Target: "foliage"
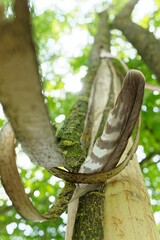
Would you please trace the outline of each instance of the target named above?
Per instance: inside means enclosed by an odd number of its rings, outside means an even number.
[[[95,24],[97,20],[96,14],[92,13],[105,6],[106,1],[101,1],[88,10],[88,13],[83,13],[82,7],[84,2],[82,0],[80,6],[75,7],[72,12],[66,12],[58,7],[53,10],[48,9],[39,14],[35,6],[31,3],[33,30],[33,34],[40,66],[43,90],[52,123],[56,124],[57,128],[60,128],[65,117],[74,103],[77,95],[75,92],[64,91],[67,84],[67,79],[74,79],[74,83],[79,84],[79,79],[84,77],[87,70],[88,58],[90,47],[93,42],[93,36],[96,31]],[[139,158],[144,158],[151,154],[153,155],[141,166],[145,181],[150,195],[154,212],[160,212],[160,179],[159,175],[160,167],[159,160],[160,162],[160,126],[159,122],[160,116],[160,93],[146,90],[142,108],[142,122],[140,144],[142,149]],[[6,196],[1,187],[0,212],[0,233],[1,239],[54,239],[59,240],[64,239],[64,229],[65,217],[57,219],[57,221],[40,223],[32,223],[23,219],[16,211]],[[20,174],[26,188],[27,193],[30,195],[35,205],[41,212],[45,212],[53,201],[58,195],[63,182],[59,181],[43,169],[29,163],[29,168],[23,167],[21,163],[23,160],[27,162],[26,157],[20,155],[19,168]],[[133,47],[118,30],[112,30],[111,51],[127,63],[129,68],[139,69],[146,76],[146,81],[153,84],[157,84],[155,77],[142,60]],[[160,20],[159,1],[155,0],[157,7],[155,11],[150,15],[145,16],[138,22],[144,27],[151,29],[156,29],[156,34],[158,34]],[[79,48],[75,45],[69,50],[63,46],[68,46],[67,38],[68,40],[70,35],[75,36],[74,32],[76,28],[85,37],[81,39]],[[114,0],[113,6],[110,10],[110,22],[126,2]],[[11,12],[12,1],[8,0],[3,0],[2,3],[5,3],[5,11],[8,17],[12,17],[12,10]],[[5,118],[0,118],[0,127],[4,124]],[[79,71],[81,73],[79,78],[78,76]],[[59,120],[56,120],[59,115]]]

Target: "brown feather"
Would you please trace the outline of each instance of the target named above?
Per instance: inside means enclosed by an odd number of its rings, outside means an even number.
[[[136,70],[130,70],[127,74],[124,80],[124,84],[120,93],[118,96],[115,107],[116,105],[117,109],[119,105],[119,108],[122,102],[125,104],[122,114],[126,115],[125,116],[124,120],[119,127],[121,134],[117,142],[113,152],[105,161],[105,165],[104,166],[103,171],[109,170],[115,167],[124,151],[128,142],[128,140],[131,136],[134,128],[139,116],[143,99],[145,81],[144,83],[144,77],[141,72],[140,72]],[[112,129],[108,129],[109,132]],[[116,112],[116,107],[115,109]]]

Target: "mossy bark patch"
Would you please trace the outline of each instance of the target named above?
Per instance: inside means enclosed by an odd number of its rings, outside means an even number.
[[[103,190],[99,190],[101,191],[95,191],[87,194],[86,196],[82,197],[80,202],[79,207],[78,213],[76,218],[76,222],[75,226],[73,239],[76,240],[103,240],[104,238],[103,229],[104,209],[104,197]]]

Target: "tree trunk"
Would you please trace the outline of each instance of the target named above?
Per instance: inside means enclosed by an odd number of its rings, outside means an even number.
[[[153,239],[157,240],[160,239],[153,216],[149,197],[143,179],[139,165],[135,155],[127,167],[119,174],[108,181],[105,192],[105,203],[104,207],[105,211],[104,224],[104,239],[109,240],[113,239],[116,240],[120,239],[131,240],[135,240],[140,239],[149,240]]]
[[[113,240],[123,239],[128,240],[135,240],[140,239],[149,240],[153,239],[158,240],[159,236],[157,231],[155,222],[153,217],[152,210],[148,194],[143,179],[139,165],[137,161],[136,154],[133,158],[129,164],[121,173],[107,181],[107,183],[98,191],[91,192],[80,198],[80,202],[75,224],[74,235],[73,239],[80,239]],[[129,146],[128,146],[125,153],[127,153]],[[119,79],[115,79],[118,81]]]
[[[108,239],[106,240],[131,239],[158,240],[159,238],[153,216],[146,188],[144,184],[141,172],[135,155],[127,167],[119,174],[109,180],[104,184],[80,198],[78,211],[76,216],[73,235],[72,239],[85,239],[89,240],[93,239],[97,240]],[[123,69],[119,70],[111,61],[110,58],[100,58],[100,52],[104,49],[109,52],[110,42],[110,30],[106,11],[98,15],[100,19],[97,34],[91,52],[89,60],[89,70],[85,79],[84,88],[63,127],[59,132],[57,136],[60,146],[64,154],[68,166],[76,172],[85,158],[90,147],[97,137],[101,135],[103,127],[109,112],[113,106],[118,93],[122,84],[122,75]],[[99,95],[95,101],[95,105],[101,98],[106,100],[105,105],[98,116],[99,120],[95,131],[95,124],[96,118],[95,113],[92,108],[91,114],[92,118],[88,116],[89,123],[86,129],[85,118],[88,112],[87,108],[90,94],[90,88],[100,79],[105,84],[107,83],[108,88],[107,92],[108,96]],[[34,76],[34,79],[39,79],[39,77],[36,64],[32,64],[35,59],[34,52],[27,48],[29,52],[31,51],[31,57],[26,60],[25,68],[17,68],[25,71],[28,61],[30,70],[35,65],[36,72],[29,73],[27,80]],[[1,24],[0,28],[4,33],[0,40],[4,43],[3,39],[13,39],[8,37],[19,36],[19,34],[11,34],[14,29],[10,28],[14,26],[16,30],[15,22],[11,26],[9,22],[7,25]],[[23,16],[23,11],[15,11],[20,24],[29,15]],[[11,73],[2,69],[3,77],[7,75],[6,79],[16,81],[17,77],[13,78]],[[40,109],[38,115],[46,111],[43,105],[42,96],[39,94]],[[18,128],[14,123],[14,115],[7,111],[15,130]],[[49,120],[46,116],[45,122],[49,129],[48,131],[52,133],[50,130]],[[6,61],[6,70],[9,65],[9,71],[13,69],[12,61],[8,66]],[[17,0],[17,7],[23,7],[22,1]],[[7,91],[4,86],[1,90],[4,96]],[[21,71],[21,81],[25,82],[26,80]],[[8,28],[12,29],[9,35],[5,35]],[[124,159],[129,147],[132,143],[130,142],[123,157]],[[34,116],[30,118],[30,124],[34,123]],[[14,47],[8,50],[15,50],[19,53],[18,48]],[[9,105],[4,99],[1,100],[4,105]],[[11,88],[9,91],[12,97],[10,100],[14,99]],[[28,148],[29,152],[32,146],[31,142]],[[39,90],[39,83],[34,87]],[[30,96],[23,89],[25,96]],[[45,144],[49,145],[46,134],[46,140]],[[17,47],[17,44],[17,37],[14,42]],[[20,101],[15,106],[21,106]],[[18,65],[22,58],[18,58]],[[23,123],[20,128],[24,129]],[[69,215],[68,223],[71,220]],[[23,65],[23,60],[19,66]],[[98,85],[102,84],[100,80]],[[103,72],[108,73],[106,76]],[[36,137],[40,136],[35,133]],[[56,150],[53,145],[52,149]],[[40,120],[40,128],[42,122]],[[0,49],[3,53],[3,48]],[[28,42],[30,43],[30,37]],[[7,48],[5,52],[8,52]]]
[[[153,239],[158,240],[159,236],[156,228],[148,195],[139,166],[137,162],[136,155],[134,157],[126,168],[119,174],[115,177],[111,178],[109,181],[98,189],[88,193],[84,196],[80,198],[79,205],[74,228],[74,233],[72,239],[93,239],[100,240],[104,239],[109,240],[127,239],[135,240],[140,239],[149,240]],[[118,75],[116,69],[110,61],[111,60],[106,60],[106,67],[110,73],[106,78],[106,81],[112,81],[110,94],[110,101],[108,101],[104,111],[106,119],[107,112],[105,110],[111,109],[113,105],[120,88],[122,81]],[[98,52],[96,52],[96,56],[98,56],[100,46],[102,45],[105,49],[109,49],[109,41],[106,46],[96,39],[110,39],[109,32],[101,31],[101,29],[109,29],[107,21],[107,15],[104,11],[100,16],[100,21],[97,36],[96,34],[94,46]],[[123,157],[124,158],[131,144],[130,141]],[[103,120],[101,123],[100,129],[103,129]],[[92,66],[92,58],[90,58],[91,64]],[[70,240],[70,237],[65,239]]]

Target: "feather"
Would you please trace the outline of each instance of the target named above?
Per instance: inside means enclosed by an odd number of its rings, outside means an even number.
[[[86,159],[82,165],[79,171],[81,173],[88,173],[108,171],[114,168],[118,163],[127,145],[128,141],[132,134],[134,128],[139,116],[143,99],[144,87],[145,83],[143,74],[136,70],[130,70],[125,77],[123,86],[117,98],[114,108],[110,112],[105,125],[103,133],[97,140],[94,145],[93,149],[90,155]],[[98,188],[101,184],[93,184],[89,185],[85,184],[78,184],[72,197],[71,202],[78,197],[82,196],[88,192]]]
[[[140,111],[143,98],[144,88],[144,76],[140,72],[135,70],[129,71],[124,80],[124,84],[121,91],[118,96],[116,101],[115,106],[110,112],[102,135],[96,142],[93,149],[84,162],[81,167],[79,173],[67,172],[63,170],[58,168],[53,168],[49,170],[56,176],[72,182],[82,183],[100,183],[118,173],[115,169],[115,167],[119,161],[125,149],[139,116]],[[87,184],[81,184],[77,185],[78,193],[83,192],[84,195],[84,189],[79,190],[83,185],[86,189]],[[93,189],[93,186],[90,185],[90,189]],[[94,184],[94,188],[96,185]]]
[[[126,147],[126,146],[131,135],[138,118],[140,111],[143,98],[144,86],[144,77],[139,71],[135,70],[130,70],[125,77],[123,86],[118,96],[116,101],[115,106],[110,112],[102,135],[97,140],[90,155],[86,159],[82,165],[79,172],[87,173],[91,172],[106,171],[113,169],[117,164]]]

